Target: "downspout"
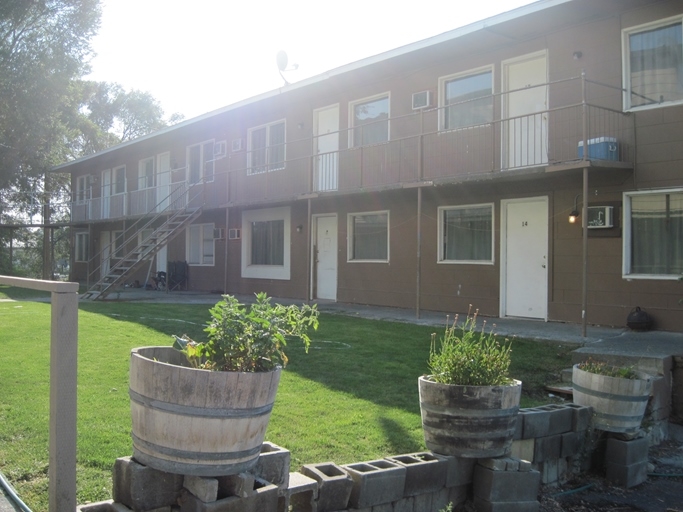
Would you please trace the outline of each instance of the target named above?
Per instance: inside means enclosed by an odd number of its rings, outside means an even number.
[[[229,237],[229,207],[226,206],[225,213],[225,225],[226,225],[224,237],[225,248],[224,249],[224,280],[223,293],[226,294],[228,293],[228,265],[229,257],[228,259]]]
[[[417,191],[417,208],[416,243],[416,314],[416,318],[420,319],[421,309],[421,224],[422,202],[422,188],[420,185]],[[420,134],[418,148],[418,181],[421,182],[423,178],[423,154],[424,120],[424,110],[420,110]]]
[[[584,165],[583,167],[582,212],[582,293],[581,335],[585,338],[587,335],[587,245],[588,241],[587,232],[587,210],[588,188],[588,173],[587,158],[589,150],[588,143],[588,137],[586,92],[585,71],[582,71],[582,119],[583,153],[583,159]]]
[[[312,299],[311,281],[312,265],[311,255],[312,249],[312,242],[311,238],[312,234],[311,207],[311,198],[307,198],[307,222],[306,263],[307,270],[306,275],[306,296],[309,303]]]

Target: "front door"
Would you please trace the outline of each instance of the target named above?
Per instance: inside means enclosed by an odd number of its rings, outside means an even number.
[[[315,297],[319,299],[337,300],[337,216],[317,216],[316,223],[314,256],[315,282]]]
[[[548,274],[548,201],[547,196],[506,201],[502,201],[501,214],[502,237],[501,248],[503,252],[501,256],[501,316],[509,316],[542,319],[547,319]]]
[[[339,105],[335,105],[315,111],[315,121],[316,160],[317,162],[316,167],[317,177],[315,182],[316,190],[320,191],[331,190],[337,190],[338,186],[338,162],[339,140]]]
[[[503,96],[506,122],[503,124],[506,143],[505,167],[512,168],[546,164],[548,160],[547,69],[547,61],[545,51],[503,63],[504,92],[511,91]]]

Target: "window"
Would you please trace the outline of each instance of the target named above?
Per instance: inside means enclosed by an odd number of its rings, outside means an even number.
[[[138,189],[143,189],[150,188],[154,187],[154,158],[152,157],[139,161],[138,180]]]
[[[279,121],[270,124],[250,129],[248,135],[249,174],[256,174],[268,171],[279,170],[285,168],[285,138],[286,128],[285,121]]]
[[[195,184],[201,181],[212,182],[214,175],[214,140],[207,141],[188,147],[187,154],[188,179],[191,184]]]
[[[389,95],[385,95],[367,100],[361,100],[350,104],[350,123],[352,127],[352,139],[349,144],[353,147],[357,147],[385,142],[389,140]]]
[[[75,200],[78,204],[82,204],[86,202],[90,197],[90,189],[89,182],[91,178],[89,175],[77,176]]]
[[[444,107],[441,113],[442,119],[441,123],[442,129],[454,129],[484,124],[493,122],[493,106],[492,71],[488,69],[483,71],[447,77],[440,80],[441,105]]]
[[[655,23],[624,30],[623,38],[624,52],[624,66],[625,109],[644,107],[652,105],[683,103],[683,19],[679,16]]]
[[[188,227],[187,260],[189,265],[202,266],[214,266],[215,244],[213,236],[214,228],[213,222],[207,224],[201,224],[191,225]]]
[[[124,250],[125,244],[123,231],[112,231],[112,257],[120,259],[124,257]]]
[[[389,212],[372,212],[368,213],[349,214],[348,219],[348,230],[349,236],[348,261],[374,261],[387,262],[389,259]]]
[[[445,207],[439,208],[439,262],[446,263],[470,263],[493,264],[493,204],[488,204],[453,207]]]
[[[257,210],[245,211],[242,216],[242,277],[249,278],[260,278],[290,280],[290,246],[291,216],[289,207]]]
[[[75,233],[75,262],[87,262],[89,259],[89,234],[85,232],[81,233]]]
[[[625,225],[624,244],[624,276],[629,278],[640,277],[677,279],[683,272],[683,189],[679,190],[642,193],[627,193],[624,197],[624,221]]]
[[[119,166],[121,167],[114,168],[112,176],[113,183],[112,184],[112,194],[121,194],[125,193],[126,189],[126,166]]]

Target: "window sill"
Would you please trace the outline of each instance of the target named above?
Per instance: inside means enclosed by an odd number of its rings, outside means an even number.
[[[677,275],[645,274],[625,274],[627,275],[622,275],[622,279],[629,281],[634,280],[647,280],[670,281],[680,281],[683,275]]]

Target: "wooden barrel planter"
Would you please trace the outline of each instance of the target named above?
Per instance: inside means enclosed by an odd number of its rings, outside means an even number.
[[[572,378],[573,384],[573,400],[575,404],[593,407],[593,427],[597,429],[611,432],[624,433],[636,432],[640,427],[650,394],[652,383],[652,377],[641,372],[638,379],[631,379],[605,376],[581,370],[578,365],[574,365]]]
[[[439,454],[468,458],[486,458],[506,455],[510,451],[515,430],[521,394],[521,381],[515,380],[513,384],[505,386],[466,386],[442,384],[431,381],[428,376],[421,376],[418,381],[423,430],[427,448]]]
[[[281,371],[254,373],[208,371],[188,367],[184,355],[171,347],[144,347],[132,350],[130,366],[130,388],[133,448],[133,457],[140,463],[165,472],[197,476],[220,476],[240,473],[252,467],[258,459],[278,387]]]

